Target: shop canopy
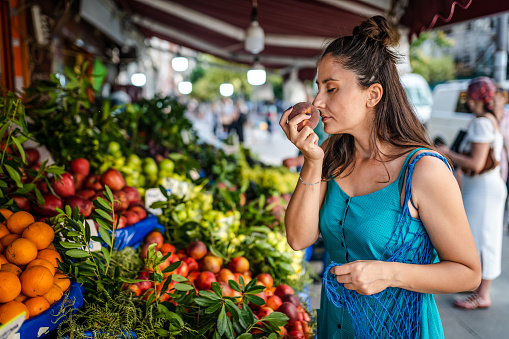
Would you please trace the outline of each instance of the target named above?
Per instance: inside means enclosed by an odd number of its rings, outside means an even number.
[[[122,9],[127,12],[140,31],[148,37],[155,36],[198,51],[208,53],[227,60],[249,64],[253,63],[254,56],[244,49],[244,40],[246,29],[249,25],[253,2],[257,3],[259,23],[265,34],[265,48],[258,56],[264,67],[274,68],[297,67],[301,69],[314,69],[316,59],[327,40],[339,35],[351,33],[353,28],[367,17],[378,14],[386,16],[399,25],[407,28],[409,35],[419,34],[423,31],[450,24],[509,11],[509,1],[499,0],[296,0],[116,0]],[[301,78],[310,77],[301,73]]]

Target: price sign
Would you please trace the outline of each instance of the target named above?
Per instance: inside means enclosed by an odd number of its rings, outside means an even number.
[[[91,219],[86,219],[85,222],[89,224],[91,236],[98,236],[98,234],[97,229],[93,220]],[[101,249],[101,243],[93,240],[91,240],[89,244],[91,251],[100,251]]]
[[[20,328],[24,321],[26,317],[25,313],[23,313],[0,327],[0,339],[16,339],[20,337],[18,333],[16,336],[16,334]]]

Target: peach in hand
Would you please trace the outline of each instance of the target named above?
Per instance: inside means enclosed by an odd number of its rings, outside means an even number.
[[[289,121],[296,116],[300,114],[311,114],[310,118],[302,121],[297,126],[297,131],[301,131],[304,126],[308,126],[314,129],[318,125],[319,119],[319,113],[317,109],[311,104],[306,102],[301,102],[294,105],[292,111],[288,117],[288,121]]]

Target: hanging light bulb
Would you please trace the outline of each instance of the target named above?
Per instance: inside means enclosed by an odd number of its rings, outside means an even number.
[[[187,95],[191,93],[192,91],[192,83],[188,81],[183,81],[178,84],[178,89],[181,94]]]
[[[261,63],[259,61],[258,57],[255,57],[254,63],[253,65],[247,73],[247,77],[248,83],[254,86],[256,86],[263,85],[266,81],[266,73],[265,69]]]
[[[223,96],[228,97],[232,95],[234,91],[234,88],[232,84],[230,83],[222,83],[220,86],[220,94]]]
[[[253,54],[257,54],[264,50],[264,33],[263,29],[259,26],[258,19],[257,0],[253,0],[253,5],[251,13],[251,21],[246,31],[245,38],[245,50]]]
[[[177,71],[178,72],[183,72],[187,70],[188,68],[189,63],[187,58],[182,56],[181,56],[179,52],[177,52],[177,53],[171,62],[173,70]]]
[[[137,72],[139,73],[136,73],[132,74],[131,78],[131,82],[134,86],[141,87],[145,85],[146,83],[146,75],[143,73]]]

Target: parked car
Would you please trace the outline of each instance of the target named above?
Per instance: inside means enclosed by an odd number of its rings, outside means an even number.
[[[414,109],[414,111],[420,122],[426,125],[430,118],[431,110],[433,102],[432,95],[429,85],[425,79],[420,75],[416,73],[408,73],[401,75],[400,78],[408,98]]]
[[[433,91],[433,105],[431,111],[431,116],[427,125],[428,132],[432,140],[436,142],[437,138],[450,147],[453,143],[460,130],[466,130],[469,121],[473,118],[473,114],[469,112],[466,106],[467,96],[467,90],[470,80],[461,80],[459,81],[452,81],[442,84],[437,85]],[[509,81],[505,81],[502,85],[505,89],[509,89]]]

